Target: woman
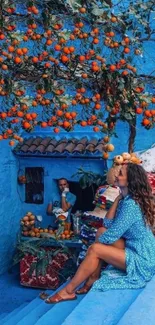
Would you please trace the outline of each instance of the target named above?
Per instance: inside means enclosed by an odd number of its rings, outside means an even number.
[[[47,303],[57,303],[61,301],[76,299],[75,290],[83,282],[87,280],[86,285],[88,289],[93,285],[92,290],[126,289],[133,288],[143,288],[155,273],[155,239],[151,229],[154,225],[155,213],[154,201],[149,183],[144,169],[140,166],[129,163],[128,165],[123,165],[118,177],[118,185],[121,190],[121,195],[117,198],[109,211],[105,220],[107,224],[103,223],[108,229],[103,228],[99,230],[97,242],[88,249],[87,256],[81,264],[72,280],[61,290],[53,296],[46,300]],[[99,277],[102,261],[112,265],[116,273],[103,273],[98,281],[94,281]],[[110,219],[110,225],[108,224]]]

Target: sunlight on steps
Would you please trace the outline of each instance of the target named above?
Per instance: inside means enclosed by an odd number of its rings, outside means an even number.
[[[34,300],[27,304],[25,303],[15,309],[10,314],[2,313],[0,316],[0,325],[48,325],[46,324],[55,325],[129,325],[155,325],[155,310],[155,297],[154,293],[155,289],[155,276],[147,285],[144,289],[130,290],[112,290],[104,292],[94,291],[96,292],[91,291],[86,295],[78,295],[77,300],[64,302],[59,304],[51,305],[47,304],[37,296]],[[54,294],[52,291],[46,291],[47,293]],[[55,291],[59,291],[64,285]]]

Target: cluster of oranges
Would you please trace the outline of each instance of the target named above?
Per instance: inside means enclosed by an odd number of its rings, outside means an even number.
[[[50,22],[49,26],[42,25],[42,33],[39,26],[38,19],[43,12],[33,2],[24,5],[30,18],[27,22],[26,32],[21,32],[20,38],[15,32],[16,26],[11,20],[11,15],[17,11],[15,6],[8,7],[4,6],[4,10],[9,14],[4,31],[0,28],[0,40],[2,43],[2,49],[0,55],[0,68],[2,72],[0,79],[0,95],[7,101],[8,97],[13,101],[12,106],[5,109],[0,113],[0,124],[3,131],[0,135],[0,140],[5,139],[10,139],[9,145],[13,146],[16,141],[22,142],[23,140],[18,134],[21,128],[28,132],[31,131],[38,125],[42,128],[52,127],[55,133],[59,133],[61,129],[68,131],[72,131],[77,124],[83,127],[92,127],[93,131],[106,133],[111,135],[114,130],[116,123],[114,119],[117,114],[117,121],[120,117],[125,120],[125,115],[122,109],[123,105],[129,98],[128,93],[132,93],[135,101],[135,114],[142,114],[142,125],[147,128],[154,126],[155,122],[155,109],[147,107],[150,104],[155,104],[155,97],[149,96],[145,99],[144,87],[140,87],[137,79],[136,87],[134,82],[133,90],[129,80],[136,77],[136,67],[131,64],[129,55],[140,55],[141,53],[136,43],[128,36],[122,32],[119,33],[119,28],[123,30],[121,20],[111,10],[111,15],[107,15],[107,25],[105,29],[99,29],[100,24],[90,22],[88,27],[86,16],[90,14],[86,6],[80,7],[75,19],[72,20],[72,26],[70,32],[66,32],[61,17]],[[19,80],[23,78],[22,72],[20,75],[16,74],[20,69],[27,70],[26,80],[30,79],[28,71],[33,69],[34,73],[39,71],[39,76],[35,82],[35,94],[31,100],[26,98],[27,91],[26,84],[21,86]],[[72,96],[66,96],[66,84],[70,81],[73,86],[74,91]],[[119,84],[114,85],[113,81],[122,79],[124,87],[123,96],[120,97]],[[103,155],[106,160],[109,156],[108,152],[113,151],[113,146],[108,144]],[[109,51],[113,51],[106,60],[101,49],[106,46]],[[33,41],[37,51],[33,56],[28,40]],[[38,109],[49,113],[41,115],[47,117],[43,120],[40,116]],[[133,108],[128,103],[126,110],[130,112]],[[104,87],[101,91],[101,82],[105,77]],[[79,76],[76,75],[76,68],[80,68],[80,72]],[[108,115],[108,119],[104,113],[105,110]],[[48,87],[52,83],[52,88]]]
[[[23,218],[22,218],[20,222],[21,226],[22,235],[27,236],[29,236],[30,232],[31,232],[35,225],[36,220],[35,215],[31,212],[27,212]]]
[[[26,231],[23,231],[23,236],[34,237],[40,238],[42,233],[45,233],[50,234],[55,236],[55,232],[52,230],[50,230],[46,228],[42,228],[32,227],[32,228]]]
[[[69,230],[64,230],[64,232],[60,235],[60,239],[69,239],[74,235],[73,231]]]

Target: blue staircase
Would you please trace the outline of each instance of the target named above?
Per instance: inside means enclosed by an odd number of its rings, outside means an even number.
[[[87,295],[82,295],[78,296],[77,300],[65,302],[53,305],[49,305],[39,298],[38,296],[29,303],[25,303],[6,315],[6,313],[0,314],[0,325],[34,325],[32,324],[41,325],[102,325],[155,325],[155,297],[154,293],[155,289],[155,276],[144,289],[132,290],[112,290],[104,292],[95,291],[95,292],[90,291]],[[55,294],[50,291],[46,291],[51,294]],[[57,291],[64,286],[63,284]]]

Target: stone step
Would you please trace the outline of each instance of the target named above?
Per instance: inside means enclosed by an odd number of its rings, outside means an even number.
[[[16,325],[19,323],[23,325],[24,324],[28,324],[30,325],[30,321],[33,324],[35,324],[36,320],[38,320],[42,315],[42,313],[46,312],[47,304],[37,296],[37,297],[25,306],[25,307],[15,314],[14,315],[12,318],[5,322],[5,325]],[[52,290],[46,290],[46,293],[49,293],[50,295],[54,292]],[[59,289],[66,285],[66,283],[65,283],[59,288],[58,288],[55,292],[61,290]],[[41,311],[41,316],[39,311],[39,315],[38,312],[40,309]],[[32,321],[31,319],[32,316]]]
[[[84,297],[84,295],[79,295],[76,300],[63,302],[53,305],[53,308],[52,308],[44,315],[36,322],[36,325],[48,325],[46,324],[55,325],[61,325],[68,315],[74,310]],[[22,325],[24,325],[23,324],[19,324]],[[52,307],[52,305],[50,306]],[[74,325],[73,323],[72,325]],[[24,324],[25,325],[25,322]]]
[[[3,318],[4,320],[4,316],[5,317],[9,314],[7,313],[4,313],[0,314],[0,323]]]
[[[3,324],[11,318],[22,309],[27,305],[27,303],[23,303],[25,304],[21,304],[19,307],[15,308],[12,312],[6,314],[6,315],[3,319]]]
[[[96,325],[116,325],[125,312],[129,309],[131,305],[136,299],[142,291],[142,289],[135,290],[111,290],[103,292],[97,291],[90,291],[73,311],[65,320],[62,325]]]
[[[147,285],[141,293],[133,303],[128,310],[123,316],[119,322],[118,325],[138,325],[136,324],[143,325],[155,325],[155,293],[154,295],[155,289],[155,275],[153,278]]]
[[[26,304],[26,306],[20,310],[18,311],[20,312],[15,313],[13,317],[10,318],[3,324],[8,325],[15,325],[23,318],[27,315],[34,309],[43,302],[42,301],[39,297],[36,297],[35,299],[30,302],[31,303]]]

